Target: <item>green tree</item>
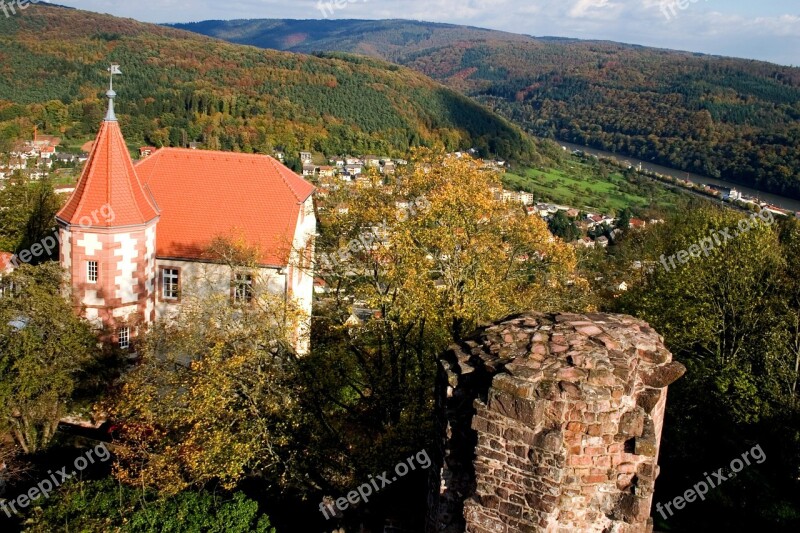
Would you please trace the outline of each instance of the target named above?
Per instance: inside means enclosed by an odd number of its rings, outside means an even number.
[[[186,491],[169,498],[161,498],[155,493],[123,485],[109,478],[97,481],[73,481],[60,488],[58,494],[40,503],[41,507],[31,510],[26,517],[24,533],[49,533],[63,525],[63,531],[80,531],[88,533],[105,533],[111,531],[121,533],[171,533],[194,532],[217,533],[275,533],[268,517],[259,512],[258,502],[248,499],[241,491],[232,494]]]
[[[677,491],[724,457],[734,457],[758,442],[774,461],[749,470],[711,496],[712,503],[705,513],[688,513],[674,520],[697,527],[722,524],[733,529],[769,524],[776,530],[791,530],[800,518],[800,508],[792,497],[798,490],[796,474],[800,467],[798,417],[794,387],[797,377],[795,274],[797,237],[796,222],[780,236],[777,221],[771,221],[764,211],[754,219],[724,208],[706,208],[691,210],[624,241],[619,269],[628,271],[631,290],[614,301],[613,309],[642,317],[664,336],[668,347],[688,368],[686,376],[671,387],[665,424],[661,486]],[[631,269],[633,256],[642,262],[643,268]],[[700,244],[710,250],[707,256],[701,251]]]
[[[632,211],[626,207],[620,213],[617,221],[615,227],[626,231],[629,229],[630,221],[632,217]]]
[[[37,452],[48,446],[53,437],[59,421],[68,411],[76,391],[88,377],[85,373],[98,358],[97,341],[88,323],[76,316],[70,304],[61,294],[63,271],[54,262],[34,267],[26,265],[4,278],[4,283],[13,287],[0,298],[0,391],[0,427],[5,431],[10,431],[16,442],[27,455]]]
[[[30,248],[33,244],[39,243],[47,236],[54,236],[55,216],[62,204],[63,199],[58,197],[54,191],[52,181],[46,178],[38,181],[32,181],[17,172],[0,192],[0,251],[8,251],[17,252],[21,250]],[[53,258],[34,258],[39,261]]]
[[[553,234],[566,242],[570,243],[580,238],[582,234],[580,230],[577,226],[563,211],[559,210],[556,214],[552,216],[548,223],[548,227]]]

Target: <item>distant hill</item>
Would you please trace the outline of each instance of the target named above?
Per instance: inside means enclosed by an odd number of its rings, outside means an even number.
[[[345,20],[242,20],[238,21],[209,21],[177,27],[239,43],[299,52],[336,51],[359,53],[408,66],[483,102],[536,135],[562,139],[661,163],[676,168],[700,173],[800,199],[800,69],[749,60],[727,58],[614,43],[553,38],[537,38],[469,27],[397,20],[375,21]]]
[[[411,70],[376,59],[335,54],[325,57],[313,57],[229,44],[192,33],[84,11],[34,4],[15,17],[0,17],[0,145],[29,135],[38,123],[41,132],[56,133],[75,140],[94,134],[104,113],[108,63],[120,63],[123,74],[116,82],[118,115],[129,143],[179,147],[196,140],[211,148],[264,152],[279,148],[293,154],[302,149],[329,153],[404,154],[413,146],[442,144],[449,149],[476,147],[484,154],[520,161],[538,158],[534,144],[520,129],[470,99]]]

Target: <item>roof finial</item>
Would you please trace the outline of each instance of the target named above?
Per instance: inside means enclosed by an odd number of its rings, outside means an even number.
[[[107,69],[110,74],[110,86],[109,91],[105,94],[109,99],[109,105],[107,113],[105,120],[107,122],[113,121],[117,121],[114,110],[114,98],[117,96],[113,89],[113,76],[116,74],[122,74],[120,70],[119,65],[115,64],[111,64],[111,66]]]

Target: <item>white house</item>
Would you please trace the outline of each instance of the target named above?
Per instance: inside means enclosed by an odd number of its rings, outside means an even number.
[[[234,303],[249,304],[257,286],[296,302],[308,318],[296,328],[293,342],[298,353],[307,353],[314,277],[312,269],[316,223],[313,206],[314,187],[270,156],[162,147],[134,166],[115,116],[113,104],[114,93],[109,92],[109,109],[76,189],[56,217],[60,228],[61,244],[60,261],[67,272],[82,315],[106,331],[107,339],[128,350],[137,336],[158,318],[168,316],[180,306],[183,285],[203,279],[205,289],[229,295]],[[217,237],[233,237],[257,251],[257,266],[245,273],[222,264],[208,254],[208,246]]]

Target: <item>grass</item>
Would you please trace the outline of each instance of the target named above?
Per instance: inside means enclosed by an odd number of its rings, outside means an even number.
[[[517,169],[515,173],[508,172],[502,177],[506,187],[534,193],[542,201],[566,205],[588,211],[598,211],[609,214],[618,212],[627,207],[635,209],[653,208],[671,210],[675,208],[681,194],[644,178],[636,176],[627,177],[618,170],[599,162],[587,163],[573,157],[565,161],[562,168],[550,169]]]

